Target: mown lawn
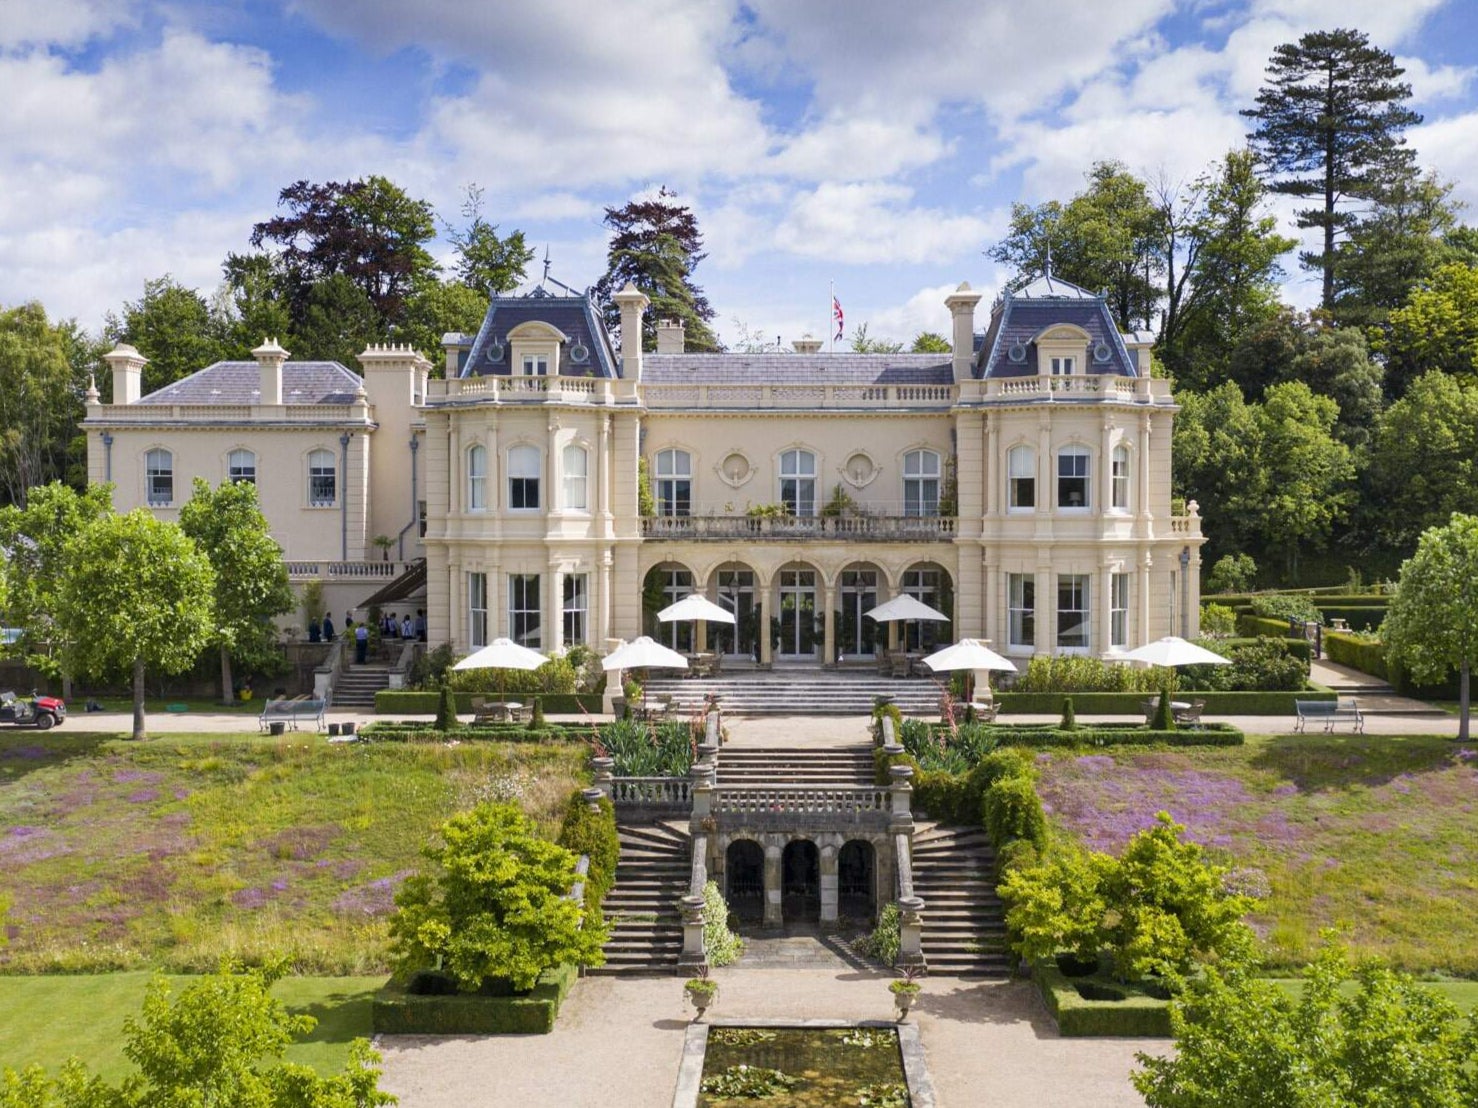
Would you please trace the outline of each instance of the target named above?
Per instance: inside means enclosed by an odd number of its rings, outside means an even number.
[[[151,973],[134,972],[77,976],[0,976],[0,1057],[0,1067],[22,1068],[37,1063],[54,1072],[71,1056],[81,1057],[92,1073],[115,1081],[133,1069],[123,1053],[123,1023],[126,1016],[138,1017]],[[295,1014],[309,1014],[320,1022],[310,1034],[287,1049],[285,1060],[312,1066],[324,1075],[342,1070],[353,1038],[371,1036],[370,1003],[374,991],[384,983],[384,976],[337,978],[295,977],[281,979],[272,991]],[[175,977],[176,992],[185,982]]]
[[[330,745],[317,736],[172,735],[140,743],[72,731],[0,733],[0,898],[10,901],[0,973],[86,972],[153,967],[182,973],[213,970],[224,955],[255,962],[282,953],[298,973],[375,974],[385,969],[385,924],[398,884],[420,865],[420,849],[440,821],[482,799],[517,799],[552,834],[581,772],[587,752],[581,744],[466,743],[456,746],[385,743]]]
[[[1168,811],[1229,867],[1238,886],[1266,898],[1253,921],[1273,968],[1301,966],[1312,956],[1323,928],[1342,926],[1353,953],[1381,955],[1407,971],[1478,978],[1478,871],[1473,864],[1478,818],[1478,753],[1441,738],[1333,735],[1250,737],[1244,747],[1042,755],[1040,788],[1050,816],[1060,829],[1095,849],[1116,851],[1160,810]]]

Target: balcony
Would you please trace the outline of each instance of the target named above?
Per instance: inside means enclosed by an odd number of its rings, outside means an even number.
[[[394,580],[409,569],[415,563],[379,560],[353,561],[325,560],[289,560],[285,563],[291,582],[319,579],[329,582],[377,582]]]
[[[646,517],[641,520],[643,539],[655,541],[735,541],[948,542],[953,540],[956,530],[955,517],[871,515],[826,517],[820,516],[768,516],[764,517],[707,515],[703,516],[666,516]]]

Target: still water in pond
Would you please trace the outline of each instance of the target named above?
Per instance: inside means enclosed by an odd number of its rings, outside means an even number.
[[[862,1105],[866,1108],[908,1108],[909,1103],[897,1035],[889,1026],[814,1030],[775,1028],[715,1028],[709,1031],[699,1108],[813,1108]]]

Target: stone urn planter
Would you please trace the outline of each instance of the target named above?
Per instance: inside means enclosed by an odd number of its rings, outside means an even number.
[[[702,1020],[707,1009],[712,1006],[718,995],[718,983],[706,977],[700,977],[688,980],[685,985],[685,995],[689,1003],[693,1006],[697,1013],[695,1020]]]
[[[896,980],[891,982],[889,987],[894,999],[896,1022],[904,1022],[922,987],[917,982],[910,980]]]

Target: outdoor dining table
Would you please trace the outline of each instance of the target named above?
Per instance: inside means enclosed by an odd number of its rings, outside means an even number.
[[[516,720],[517,714],[523,710],[524,706],[521,702],[497,701],[484,704],[484,710],[495,720],[505,721],[510,720]]]

